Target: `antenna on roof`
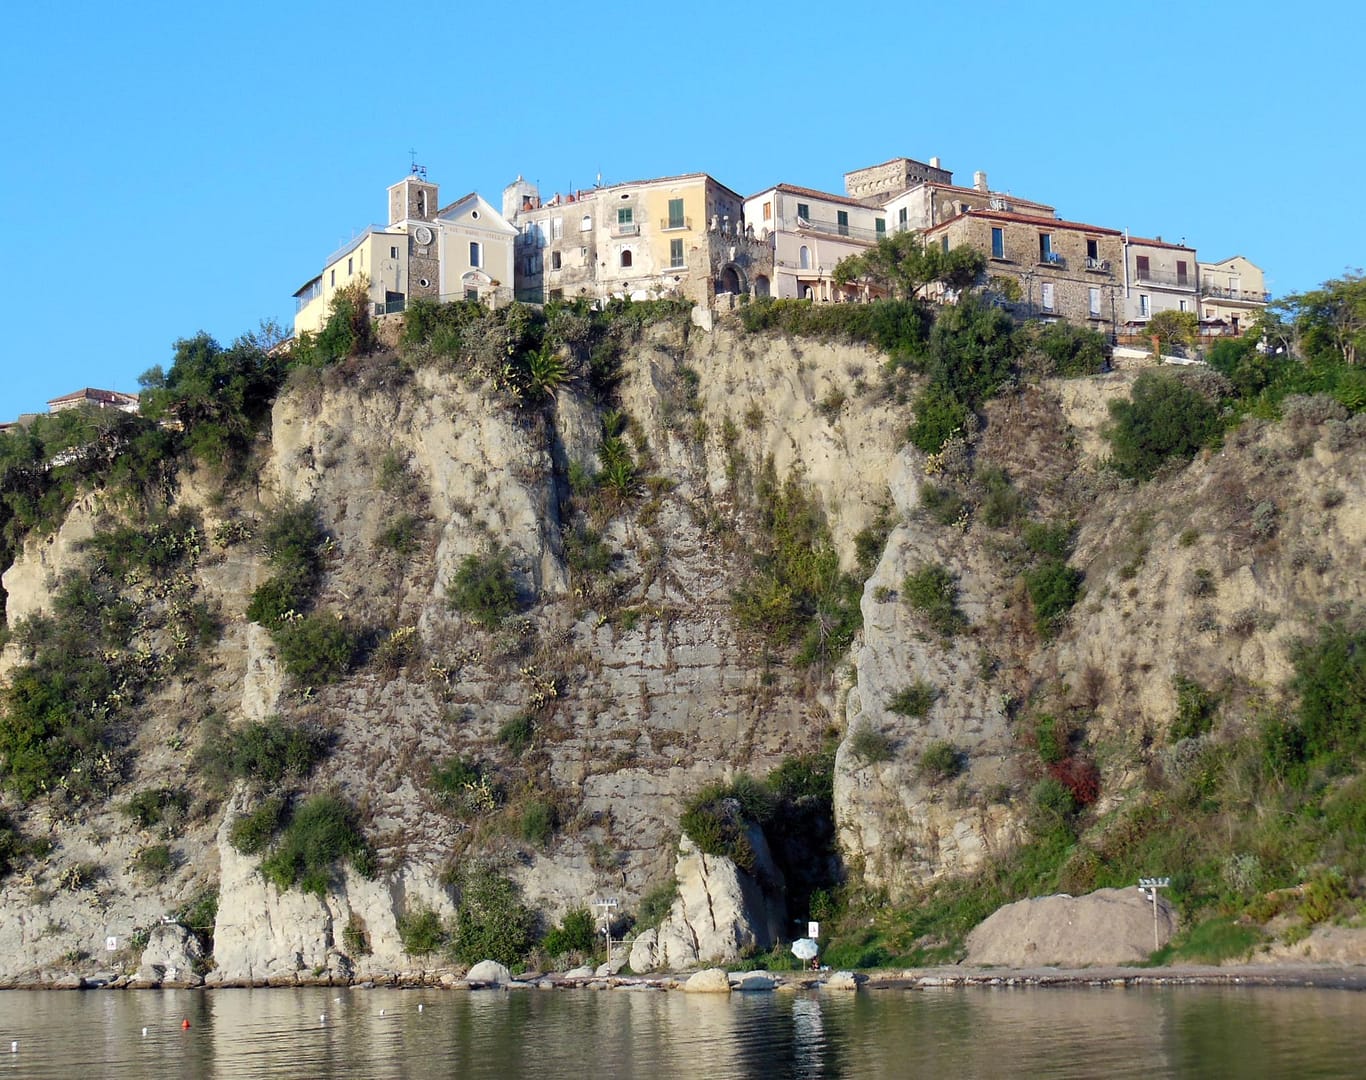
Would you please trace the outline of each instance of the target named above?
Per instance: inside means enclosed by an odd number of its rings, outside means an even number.
[[[423,179],[427,179],[427,169],[425,165],[420,165],[416,163],[416,151],[410,148],[410,174],[417,176]]]

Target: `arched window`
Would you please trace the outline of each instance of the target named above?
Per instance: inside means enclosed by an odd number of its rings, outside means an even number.
[[[804,245],[800,247],[799,256],[799,267],[802,269],[810,269],[810,248]]]
[[[620,257],[620,266],[623,268],[630,268],[632,265],[632,252],[628,249],[622,251]]]
[[[581,221],[581,231],[584,232],[590,231],[592,227],[592,220],[591,215],[585,214]]]

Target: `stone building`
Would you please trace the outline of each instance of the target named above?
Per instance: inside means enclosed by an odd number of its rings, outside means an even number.
[[[481,300],[495,300],[499,289],[490,283],[498,279],[506,289],[511,283],[511,254],[514,232],[491,205],[472,193],[443,210],[438,210],[438,187],[418,170],[388,188],[388,225],[372,225],[332,253],[325,262],[323,271],[296,291],[295,334],[319,331],[327,319],[335,292],[363,279],[374,315],[400,313],[412,299],[459,299],[474,294]],[[451,256],[450,279],[443,275],[443,248]],[[477,267],[468,263],[474,257],[482,261]]]
[[[1258,314],[1270,301],[1270,294],[1266,291],[1264,274],[1261,268],[1243,256],[1237,255],[1217,262],[1198,263],[1201,319],[1208,324],[1223,323],[1229,333],[1236,335],[1246,331]]]
[[[704,172],[555,194],[543,202],[536,186],[519,177],[504,191],[504,211],[517,229],[514,277],[517,298],[531,303],[574,298],[607,299],[615,297],[641,299],[677,297],[708,306],[719,293],[766,292],[772,272],[766,246],[745,235],[741,197]]]
[[[1125,321],[1134,329],[1157,313],[1168,310],[1198,312],[1198,267],[1195,249],[1182,244],[1170,244],[1161,238],[1149,239],[1125,235],[1123,246],[1124,258]]]
[[[987,275],[1016,282],[1021,299],[1017,309],[1027,317],[1067,320],[1113,336],[1123,315],[1123,234],[1117,230],[1047,217],[1001,211],[970,209],[954,218],[924,231],[926,242],[943,244],[945,250],[962,245],[976,249],[987,257]]]
[[[988,209],[1046,217],[1055,217],[1055,206],[990,190],[985,172],[974,173],[974,187],[968,188],[948,183],[929,181],[919,182],[907,190],[890,195],[882,205],[892,231],[925,230],[972,209]]]
[[[50,414],[84,406],[99,409],[113,409],[129,413],[137,413],[139,408],[139,396],[135,394],[87,387],[77,391],[51,399],[47,402]]]

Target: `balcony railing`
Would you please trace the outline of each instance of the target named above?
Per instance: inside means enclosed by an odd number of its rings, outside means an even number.
[[[884,234],[875,229],[869,229],[832,222],[813,220],[801,217],[782,218],[779,223],[779,228],[784,231],[812,232],[845,238],[858,242],[870,244],[875,243]]]
[[[684,217],[682,218],[669,218],[661,219],[660,226],[662,231],[692,230],[691,217]]]
[[[1054,251],[1041,251],[1039,255],[1039,264],[1056,267],[1062,269],[1066,269],[1067,262],[1065,257],[1061,253]]]
[[[1086,269],[1090,271],[1101,272],[1110,272],[1110,261],[1096,257],[1088,256],[1086,259]]]
[[[639,224],[631,222],[625,223],[617,222],[612,229],[612,236],[616,237],[633,236],[639,235],[640,229]]]
[[[1135,273],[1136,283],[1172,286],[1183,289],[1195,290],[1195,279],[1188,274],[1184,275],[1169,271],[1138,268]]]
[[[1270,302],[1271,294],[1267,292],[1225,288],[1202,283],[1200,290],[1201,295],[1216,298],[1262,304]]]
[[[391,314],[402,313],[406,307],[406,298],[400,298],[383,301],[377,301],[373,303],[373,312],[375,316],[380,316]]]

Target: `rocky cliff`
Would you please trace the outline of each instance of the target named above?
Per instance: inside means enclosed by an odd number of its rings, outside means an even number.
[[[399,923],[417,911],[456,919],[460,865],[491,853],[547,923],[605,893],[628,908],[677,874],[672,911],[638,948],[641,965],[732,959],[784,934],[780,871],[745,869],[678,841],[685,802],[709,783],[768,772],[835,739],[833,811],[845,879],[897,900],[931,880],[970,873],[1026,837],[1029,744],[1019,723],[1025,704],[1085,714],[1103,810],[1121,805],[1172,722],[1179,678],[1219,687],[1235,702],[1283,694],[1294,641],[1314,630],[1325,608],[1360,604],[1366,511],[1366,446],[1360,424],[1331,409],[1303,407],[1284,423],[1246,422],[1219,448],[1141,488],[1103,470],[1105,401],[1128,393],[1133,374],[1027,383],[990,401],[981,431],[930,458],[905,444],[907,390],[869,347],[661,322],[633,337],[610,402],[559,384],[536,409],[512,404],[478,373],[386,352],[332,369],[295,371],[241,474],[224,478],[206,463],[180,473],[171,504],[199,515],[203,544],[184,565],[185,587],[218,615],[222,635],[144,694],[108,795],[75,803],[48,795],[10,803],[22,834],[45,842],[0,888],[0,982],[138,969],[151,982],[178,958],[220,983],[360,978],[441,967],[441,960],[404,949]],[[217,791],[205,782],[199,749],[213,725],[233,729],[277,716],[324,733],[330,748],[301,789],[335,793],[356,809],[375,860],[368,874],[340,865],[321,893],[278,888],[233,839],[233,828],[264,796],[245,779]],[[751,578],[766,540],[765,483],[795,480],[823,517],[842,572],[870,569],[861,593],[862,628],[849,651],[804,662],[736,614],[735,595]],[[289,673],[275,636],[245,612],[274,569],[259,536],[282,507],[311,505],[326,536],[312,609],[345,621],[360,642],[347,675],[314,685]],[[143,512],[94,489],[81,495],[54,533],[31,536],[4,577],[9,628],[52,611],[59,581],[97,558],[84,541]],[[1084,582],[1079,603],[1043,632],[1020,582],[1032,556],[1018,536],[1024,520],[1075,522],[1067,555]],[[516,588],[516,613],[486,625],[449,601],[463,566],[498,551]],[[1007,513],[939,519],[926,510],[925,486],[979,489],[993,466],[1007,482]],[[216,888],[211,963],[147,932]],[[934,565],[954,583],[952,633],[907,600],[908,578]],[[487,805],[456,813],[433,775],[455,759],[489,780]],[[120,808],[139,791],[188,792],[174,823],[144,824]],[[614,438],[632,467],[618,489],[587,484]],[[0,674],[18,672],[28,656],[20,633],[6,644]],[[139,853],[164,842],[170,866],[148,875]]]

